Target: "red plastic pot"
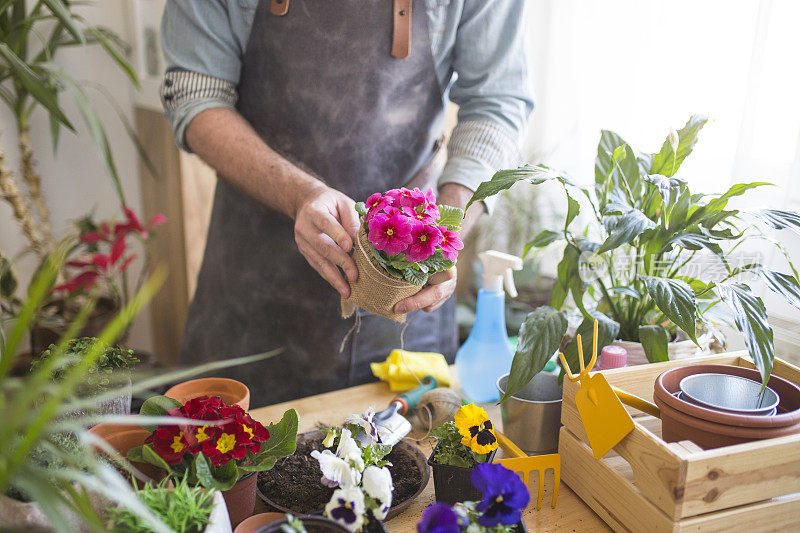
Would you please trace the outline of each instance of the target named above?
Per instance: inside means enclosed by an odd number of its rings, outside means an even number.
[[[252,516],[255,506],[256,494],[257,476],[255,471],[242,477],[231,489],[221,492],[226,503],[232,527],[234,528],[246,519]]]
[[[250,402],[250,392],[247,386],[240,382],[232,379],[226,378],[211,377],[209,378],[202,378],[188,381],[175,385],[166,391],[165,396],[175,399],[184,404],[191,399],[203,396],[218,396],[225,402],[230,405],[236,404],[246,411],[249,410]]]

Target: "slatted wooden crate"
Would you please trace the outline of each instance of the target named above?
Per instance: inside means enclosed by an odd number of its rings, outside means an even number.
[[[562,480],[616,531],[651,532],[718,531],[800,531],[800,434],[704,451],[689,441],[668,444],[660,438],[660,420],[631,408],[635,423],[635,429],[601,460],[594,459],[574,401],[578,385],[565,379],[559,447],[562,463]],[[688,364],[713,363],[753,367],[742,351],[704,357],[688,361],[675,361],[604,371],[609,383],[628,392],[652,401],[655,378],[667,369]],[[800,369],[776,359],[774,373],[796,383],[800,383]]]

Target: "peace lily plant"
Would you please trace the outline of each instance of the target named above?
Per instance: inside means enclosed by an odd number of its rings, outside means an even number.
[[[540,371],[560,346],[568,327],[567,312],[574,309],[583,317],[577,332],[590,339],[593,320],[599,320],[599,349],[617,339],[641,342],[650,363],[667,360],[668,342],[681,330],[696,344],[701,331],[719,335],[718,324],[728,324],[740,331],[765,384],[771,372],[774,358],[774,340],[764,303],[748,283],[755,277],[793,306],[800,308],[800,285],[797,271],[784,247],[767,232],[786,228],[800,234],[800,213],[766,208],[733,208],[729,201],[769,182],[737,183],[721,194],[692,193],[686,182],[676,176],[684,160],[690,155],[707,118],[695,114],[680,130],[671,132],[657,153],[639,153],[616,133],[603,130],[598,147],[594,186],[582,187],[547,166],[527,166],[499,172],[478,187],[469,204],[492,196],[522,180],[535,185],[550,181],[560,183],[566,195],[567,209],[563,227],[544,230],[525,246],[524,252],[552,245],[564,247],[549,305],[530,312],[522,326],[504,399],[518,392]],[[790,273],[766,268],[755,253],[748,261],[732,261],[752,243],[773,247],[785,256]],[[569,363],[577,367],[577,346],[573,340],[564,349]],[[583,208],[588,216],[576,219]]]
[[[322,445],[327,449],[311,451],[311,456],[319,462],[323,476],[321,481],[325,485],[336,489],[325,507],[325,516],[354,532],[362,531],[374,520],[384,520],[392,504],[393,483],[391,473],[387,467],[391,464],[383,458],[391,452],[392,447],[382,443],[377,429],[373,421],[374,409],[369,409],[365,413],[352,415],[347,418],[343,426],[322,430],[327,434]]]

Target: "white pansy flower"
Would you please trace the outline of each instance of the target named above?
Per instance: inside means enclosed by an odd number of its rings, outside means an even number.
[[[325,508],[325,515],[329,518],[341,524],[349,530],[353,532],[359,532],[364,523],[365,505],[364,496],[360,488],[354,487],[337,489],[334,493]]]
[[[362,444],[367,445],[380,443],[381,441],[378,431],[373,421],[375,410],[373,406],[370,406],[365,412],[360,415],[355,414],[348,416],[345,420],[345,424],[351,424],[361,427],[366,435],[366,442],[362,441]]]
[[[383,520],[386,516],[391,506],[392,502],[393,481],[389,469],[385,467],[369,466],[364,470],[362,478],[362,486],[364,490],[371,498],[375,500],[379,507],[373,511],[374,516],[379,520]]]
[[[352,466],[360,471],[364,469],[364,463],[362,455],[362,449],[352,437],[352,432],[344,427],[341,432],[339,443],[336,450],[336,455],[340,458],[349,462]]]
[[[317,450],[312,450],[311,455],[320,463],[320,468],[323,474],[322,483],[329,487],[337,487],[335,486],[348,487],[357,486],[361,480],[361,473],[357,470],[352,468],[349,462],[342,459],[333,454],[330,450],[325,450],[321,452]]]

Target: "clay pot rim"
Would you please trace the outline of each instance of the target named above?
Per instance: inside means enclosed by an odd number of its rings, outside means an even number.
[[[285,513],[275,512],[264,512],[255,514],[242,521],[234,530],[233,533],[243,533],[247,531],[255,532],[268,525],[274,522],[285,520]],[[260,523],[260,519],[268,518],[266,515],[275,515],[268,523]],[[249,521],[259,525],[253,526],[247,522]]]
[[[209,383],[224,383],[233,386],[231,392],[237,392],[236,397],[239,397],[240,399],[232,403],[239,404],[247,403],[249,408],[250,392],[248,387],[240,381],[234,379],[221,377],[206,377],[204,378],[198,378],[182,382],[172,386],[163,395],[181,401],[180,399],[174,397],[175,395],[184,396],[186,394],[177,394],[176,391],[182,392],[184,388],[198,388],[196,389],[206,388]]]
[[[392,505],[383,521],[388,521],[403,512],[420,496],[427,486],[430,480],[430,468],[428,468],[427,458],[420,449],[401,440],[394,446],[402,446],[413,451],[410,454],[416,461],[422,477],[418,490],[406,500],[396,505]],[[325,510],[323,509],[306,514],[301,514],[278,504],[263,494],[259,486],[256,485],[257,496],[265,503],[270,506],[283,512],[300,517],[306,517],[317,516]],[[309,438],[322,437],[323,432],[319,430],[315,430],[298,434],[298,442],[301,437]]]
[[[796,434],[800,431],[800,423],[788,426],[759,428],[735,426],[710,421],[692,416],[673,408],[656,396],[655,401],[661,412],[662,421],[666,419],[673,419],[687,428],[691,428],[713,434],[740,439],[744,441],[760,440]],[[690,432],[682,431],[682,440],[694,440]]]
[[[732,365],[712,364],[691,364],[667,370],[657,377],[654,384],[654,400],[659,400],[674,410],[690,417],[729,427],[754,428],[770,429],[795,426],[800,423],[800,408],[791,411],[770,416],[744,415],[713,410],[688,402],[677,397],[663,384],[666,378],[676,374],[678,381],[686,376],[704,372],[721,373],[736,375],[743,377],[761,377],[757,370]],[[785,379],[773,374],[768,384],[774,389],[792,388],[800,397],[800,387]]]

